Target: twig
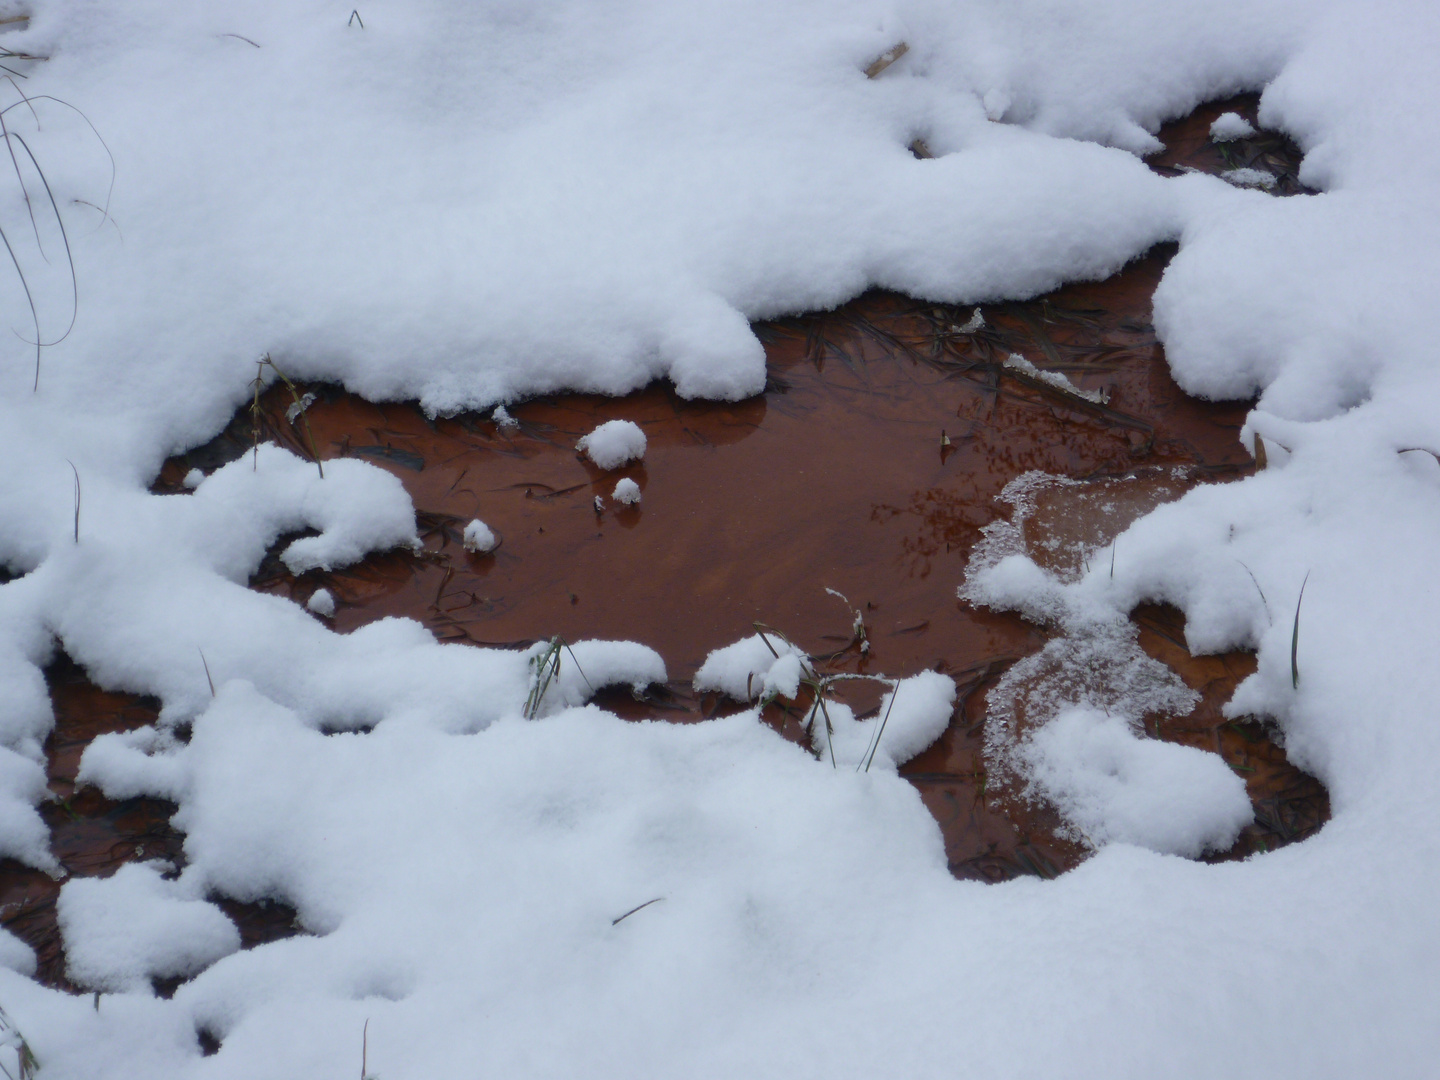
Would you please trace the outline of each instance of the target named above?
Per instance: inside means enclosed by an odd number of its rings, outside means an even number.
[[[633,908],[616,918],[612,920],[612,926],[617,925],[632,915],[645,908],[663,900],[662,896],[643,903]]]

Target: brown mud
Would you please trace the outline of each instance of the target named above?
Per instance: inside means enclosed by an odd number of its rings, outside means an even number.
[[[932,667],[955,676],[962,696],[946,735],[902,769],[940,824],[953,874],[993,882],[1025,874],[1053,876],[1079,863],[1085,850],[1056,836],[1053,811],[997,797],[987,788],[983,744],[986,689],[1014,662],[1043,645],[1045,632],[1013,615],[973,609],[954,595],[979,530],[1002,511],[994,499],[1017,474],[1038,470],[1136,491],[1132,515],[1195,484],[1241,478],[1255,466],[1235,437],[1249,403],[1204,403],[1188,397],[1172,381],[1150,322],[1150,297],[1174,248],[1152,250],[1106,282],[1074,284],[1029,302],[983,305],[984,329],[963,331],[974,311],[873,291],[834,311],[756,325],[770,370],[764,395],[739,403],[687,402],[659,383],[622,399],[563,394],[510,406],[519,428],[501,429],[486,416],[427,417],[413,404],[372,404],[328,386],[310,386],[309,430],[321,457],[358,456],[396,474],[413,497],[426,550],[377,554],[343,571],[290,576],[272,552],[251,585],[302,601],[323,586],[339,601],[333,624],[342,633],[389,614],[417,618],[443,640],[506,647],[550,637],[632,639],[661,649],[671,680],[639,700],[607,690],[599,702],[623,715],[694,721],[737,706],[690,690],[692,675],[709,651],[751,633],[757,619],[829,659],[829,669],[905,675]],[[1329,817],[1325,789],[1290,763],[1260,723],[1226,721],[1219,709],[1254,664],[1249,656],[1190,657],[1178,611],[1146,606],[1134,614],[1143,648],[1170,665],[1205,699],[1190,717],[1149,717],[1152,735],[1217,751],[1245,778],[1257,818],[1223,859],[1243,857],[1309,836]],[[96,733],[153,723],[156,703],[97,690],[64,658],[48,671],[58,720],[49,744],[52,789],[62,801],[44,808],[57,856],[70,874],[106,874],[132,858],[183,860],[182,839],[167,823],[174,806],[150,799],[115,803],[73,786],[79,754]],[[1161,171],[1184,165],[1219,172],[1251,153],[1290,185],[1299,159],[1294,147],[1269,134],[1217,151],[1205,134],[1216,115],[1232,108],[1254,122],[1254,96],[1213,103],[1160,133],[1169,149],[1151,162]],[[38,949],[43,981],[65,985],[53,905],[58,883],[9,862],[0,865],[0,922]],[[650,443],[644,462],[604,473],[578,457],[573,444],[598,423],[618,417],[640,423]],[[215,441],[167,462],[154,490],[178,493],[190,468],[214,469],[252,447],[252,418],[244,409]],[[288,907],[227,904],[248,946],[297,931]],[[284,419],[290,396],[281,386],[262,398],[262,434],[308,457],[311,439]],[[1108,397],[1103,405],[1079,399],[1003,362],[1012,353]],[[459,533],[472,517],[484,519],[503,541],[491,556],[463,552]],[[1052,507],[1048,527],[1073,549],[1081,506]],[[639,507],[619,508],[610,495],[621,476],[636,479],[644,494]],[[867,655],[851,639],[852,612],[825,589],[841,591],[865,618]],[[771,706],[765,717],[788,738],[804,740],[796,715]]]

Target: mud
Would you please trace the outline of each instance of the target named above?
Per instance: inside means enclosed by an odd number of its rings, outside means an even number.
[[[500,429],[486,416],[427,417],[413,404],[373,404],[325,385],[307,414],[311,438],[285,420],[290,394],[279,387],[262,398],[262,432],[305,456],[358,456],[394,473],[412,494],[426,547],[422,554],[386,552],[340,572],[290,576],[272,553],[251,585],[302,601],[323,586],[339,601],[333,624],[342,633],[387,614],[417,618],[444,640],[505,647],[550,637],[634,639],[662,649],[672,680],[641,699],[606,691],[599,702],[625,716],[691,722],[737,706],[689,688],[705,653],[751,632],[759,619],[828,659],[831,669],[906,675],[929,667],[953,674],[962,689],[954,720],[940,742],[902,768],[940,824],[954,875],[992,882],[1027,874],[1051,877],[1079,863],[1086,851],[1056,836],[1053,812],[997,796],[987,783],[983,750],[985,692],[1010,664],[1043,645],[1044,632],[1014,616],[975,610],[954,597],[978,530],[1002,512],[994,498],[1017,474],[1034,469],[1091,482],[1078,499],[1037,510],[1032,523],[1072,563],[1082,541],[1124,522],[1093,517],[1082,496],[1134,516],[1197,483],[1228,482],[1255,467],[1235,437],[1249,403],[1205,403],[1186,397],[1170,378],[1150,320],[1150,297],[1174,248],[1159,247],[1104,283],[1078,283],[1029,302],[984,305],[984,328],[964,332],[974,311],[874,291],[839,309],[755,326],[766,348],[770,376],[763,396],[735,404],[684,401],[661,384],[621,399],[566,394],[510,406],[519,428]],[[1247,780],[1257,820],[1220,859],[1239,858],[1304,838],[1329,818],[1325,789],[1290,764],[1259,722],[1226,722],[1218,710],[1254,663],[1246,654],[1191,658],[1178,611],[1146,606],[1135,613],[1142,647],[1174,668],[1205,700],[1192,716],[1148,718],[1152,735],[1217,751]],[[116,804],[73,785],[79,754],[96,733],[152,723],[156,703],[97,690],[64,658],[48,671],[58,719],[50,744],[52,788],[62,801],[45,808],[57,854],[70,874],[103,874],[136,857],[184,861],[169,804],[145,799]],[[1298,190],[1295,147],[1269,135],[1217,150],[1205,135],[1213,118],[1231,108],[1254,120],[1254,96],[1213,103],[1160,135],[1170,148],[1151,162],[1158,171],[1256,164],[1282,175],[1277,191]],[[0,919],[39,950],[44,981],[66,986],[53,909],[57,882],[8,862],[0,866]],[[650,443],[644,463],[603,473],[574,453],[577,438],[614,417],[640,422]],[[154,490],[180,494],[185,473],[235,460],[252,446],[252,417],[243,410],[216,440],[166,463]],[[290,908],[226,903],[248,945],[296,932]],[[1004,362],[1011,353],[1107,396],[1104,405],[1072,396]],[[462,551],[459,532],[478,516],[502,538],[497,552],[481,557]],[[869,654],[851,644],[851,611],[825,589],[841,591],[864,616]],[[643,488],[639,507],[618,508],[610,496],[618,479],[629,476]],[[788,738],[804,741],[795,714],[771,707],[765,718]]]

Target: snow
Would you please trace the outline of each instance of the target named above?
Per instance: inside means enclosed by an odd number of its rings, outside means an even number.
[[[311,594],[306,603],[306,609],[325,618],[332,618],[336,609],[336,602],[334,596],[328,589],[320,588]]]
[[[1003,364],[1005,368],[1018,372],[1064,393],[1095,404],[1108,404],[1109,394],[1102,390],[1084,391],[1079,388],[1062,372],[1042,370],[1021,355],[1012,353],[1006,359]]]
[[[709,653],[694,677],[693,684],[696,692],[717,691],[739,701],[752,701],[759,697],[773,668],[784,658],[795,657],[794,679],[786,678],[784,685],[797,687],[801,671],[809,672],[808,660],[799,648],[778,635],[757,633]],[[794,687],[785,696],[794,697]]]
[[[601,424],[588,434],[580,439],[576,446],[576,450],[589,457],[596,466],[605,470],[614,469],[631,461],[643,458],[646,448],[646,440],[643,430],[634,422],[622,420],[612,420]]]
[[[1022,747],[1031,792],[1055,804],[1081,839],[1096,847],[1115,842],[1135,844],[1162,853],[1196,857],[1208,850],[1225,850],[1254,816],[1243,782],[1217,755],[1186,746],[1136,736],[1134,720],[1088,708],[1073,708],[1063,711],[1033,733]]]
[[[474,519],[465,526],[462,536],[462,545],[465,550],[477,554],[490,554],[496,547],[499,541],[492,529],[479,519]]]
[[[1249,138],[1256,134],[1256,128],[1236,112],[1224,112],[1212,124],[1210,128],[1210,135],[1213,142],[1226,142]]]
[[[46,870],[42,745],[53,721],[41,669],[61,646],[101,685],[160,698],[159,725],[94,741],[81,776],[115,796],[174,799],[188,859],[176,882],[141,867],[66,883],[67,932],[102,999],[39,987],[26,952],[0,937],[0,1003],[54,1078],[321,1076],[353,1069],[367,1018],[371,1067],[380,1075],[948,1075],[1269,1076],[1429,1076],[1436,1056],[1437,730],[1440,465],[1413,447],[1440,449],[1435,363],[1440,16],[1423,4],[1331,2],[837,3],[658,5],[394,0],[347,27],[348,5],[36,2],[30,27],[4,35],[8,48],[51,57],[26,67],[33,106],[4,114],[42,163],[74,248],[78,306],[43,186],[20,154],[36,225],[12,180],[0,207],[45,335],[38,393],[32,346],[15,339],[0,370],[0,559],[13,575],[0,589],[0,851]],[[967,571],[966,596],[1046,623],[1051,644],[1013,668],[990,702],[1003,718],[989,752],[1101,848],[1061,880],[989,887],[951,880],[934,818],[893,767],[949,717],[943,675],[900,681],[885,730],[838,707],[807,754],[744,713],[698,724],[628,723],[581,703],[597,688],[664,679],[663,643],[575,643],[530,721],[523,718],[543,654],[441,645],[418,623],[390,618],[338,635],[293,602],[243,586],[280,536],[313,529],[281,555],[300,574],[415,541],[413,506],[392,476],[355,459],[315,464],[268,445],[170,497],[147,490],[165,456],[217,433],[247,397],[261,354],[291,375],[448,413],[569,389],[620,394],[662,377],[681,395],[739,399],[764,386],[763,352],[747,320],[834,305],[872,285],[969,306],[1105,276],[1160,240],[1180,243],[1154,299],[1154,322],[1179,385],[1204,397],[1260,397],[1241,436],[1269,447],[1269,469],[1143,511],[1070,562],[1000,527]],[[1328,786],[1334,818],[1307,842],[1236,865],[1204,866],[1165,853],[1221,844],[1242,810],[1216,759],[1159,748],[1131,726],[1149,709],[1183,709],[1190,693],[1138,650],[1125,614],[1146,599],[1180,606],[1192,650],[1255,647],[1259,665],[1228,708],[1273,722],[1290,756]],[[1162,120],[1244,88],[1263,88],[1258,123],[1297,139],[1311,196],[1280,199],[1205,176],[1157,177],[1142,164]],[[708,659],[701,683],[743,700],[800,687],[795,653],[750,638]],[[214,896],[291,902],[308,934],[224,955]],[[168,1000],[150,995],[147,976],[209,963]],[[28,304],[12,281],[6,323],[34,339]],[[871,80],[864,69],[903,39],[908,51]],[[1296,668],[1290,658],[1295,603],[1307,579]],[[219,1055],[201,1058],[197,1030],[222,1038]],[[71,463],[84,490],[78,543]]]
[[[1252,187],[1266,189],[1273,187],[1276,182],[1275,176],[1267,171],[1259,169],[1245,167],[1225,171],[1221,174],[1221,178],[1238,187]]]
[[[612,497],[615,501],[625,505],[634,505],[639,503],[642,497],[640,488],[637,482],[630,478],[624,478],[617,482]]]
[[[240,932],[218,907],[187,893],[185,884],[161,877],[168,865],[152,863],[126,864],[108,878],[72,878],[63,888],[56,908],[67,957],[66,975],[81,988],[119,992],[147,991],[150,979],[192,975],[240,948]]]

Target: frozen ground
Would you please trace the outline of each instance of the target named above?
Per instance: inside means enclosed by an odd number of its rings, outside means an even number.
[[[30,27],[1,37],[27,81],[3,84],[16,179],[0,184],[0,222],[35,304],[12,278],[3,303],[14,337],[0,369],[0,556],[16,578],[0,587],[0,853],[53,869],[35,800],[44,797],[41,747],[52,717],[40,669],[58,644],[103,684],[161,698],[158,729],[96,741],[83,769],[107,793],[158,793],[179,802],[188,864],[173,882],[154,867],[67,885],[60,906],[75,978],[104,993],[73,998],[30,981],[25,946],[0,937],[0,1003],[52,1078],[353,1076],[366,1020],[370,1071],[382,1077],[500,1076],[1430,1076],[1437,1056],[1437,825],[1440,473],[1432,315],[1440,306],[1439,14],[1419,3],[793,1],[692,4],[389,0],[357,12],[333,3],[36,0]],[[167,498],[145,491],[165,455],[213,435],[246,396],[262,352],[295,377],[337,380],[373,398],[420,397],[431,409],[486,408],[555,387],[622,392],[664,376],[685,395],[742,397],[763,385],[763,358],[747,319],[836,303],[873,284],[958,303],[1037,293],[1067,278],[1103,276],[1165,238],[1181,242],[1155,299],[1156,322],[1181,385],[1203,396],[1260,396],[1243,437],[1263,440],[1270,468],[1245,482],[1200,488],[1124,533],[1115,566],[1064,581],[1015,552],[973,567],[966,594],[1053,623],[1081,656],[1142,598],[1177,604],[1196,650],[1256,646],[1260,666],[1233,703],[1280,725],[1290,754],[1330,788],[1334,819],[1310,842],[1240,864],[1207,867],[1160,851],[1226,826],[1226,786],[1193,760],[1153,762],[1115,709],[1055,698],[1056,727],[1021,755],[1091,837],[1116,840],[1064,878],[987,887],[949,879],[935,826],[912,789],[887,770],[831,769],[744,715],[694,726],[626,723],[582,703],[587,686],[567,667],[531,721],[528,657],[438,644],[419,625],[391,619],[341,637],[294,603],[245,590],[246,577],[281,532],[314,528],[285,553],[292,567],[337,565],[414,536],[409,500],[390,476],[353,460],[315,467],[271,447]],[[1260,121],[1297,139],[1315,196],[1281,200],[1202,176],[1158,178],[1140,162],[1161,120],[1238,89],[1264,87]],[[211,895],[286,900],[313,934],[238,953]],[[663,642],[576,644],[590,682],[663,678]],[[193,971],[170,1001],[149,994],[149,975]],[[909,51],[871,80],[863,69],[902,39]],[[1293,669],[1292,618],[1306,586]],[[222,1042],[202,1058],[198,1029]]]

